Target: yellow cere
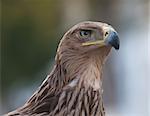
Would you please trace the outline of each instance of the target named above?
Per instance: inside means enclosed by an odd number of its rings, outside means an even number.
[[[99,41],[94,41],[82,43],[82,46],[94,45],[98,45],[96,44],[100,45],[100,47],[105,45],[105,44],[104,40],[97,40]]]

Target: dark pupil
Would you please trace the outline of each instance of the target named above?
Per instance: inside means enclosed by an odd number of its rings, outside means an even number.
[[[90,35],[90,31],[88,30],[82,30],[80,33],[81,36],[86,36]]]

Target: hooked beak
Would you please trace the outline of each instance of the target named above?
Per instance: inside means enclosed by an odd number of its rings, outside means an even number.
[[[82,44],[83,46],[94,45],[99,45],[100,47],[105,46],[111,46],[115,48],[117,50],[119,50],[119,47],[120,43],[119,38],[117,32],[113,31],[115,30],[110,30],[107,36],[108,37],[106,37],[102,40],[91,41],[83,43]]]
[[[110,31],[109,34],[105,40],[106,45],[110,45],[116,49],[117,50],[119,50],[119,45],[120,43],[119,38],[117,32],[113,31]]]

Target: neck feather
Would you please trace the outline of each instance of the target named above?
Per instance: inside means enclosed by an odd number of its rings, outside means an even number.
[[[80,81],[83,82],[84,86],[87,87],[91,87],[95,90],[100,89],[102,84],[102,73],[103,65],[105,62],[107,57],[110,50],[111,49],[105,48],[101,48],[103,49],[97,49],[94,51],[82,52],[82,51],[80,52],[76,50],[71,50],[67,52],[58,52],[58,55],[56,61],[58,61],[60,62],[56,64],[59,64],[66,70],[67,80],[69,80],[70,84],[68,85],[73,86],[75,86],[79,80]],[[70,81],[71,79],[71,83]]]
[[[64,107],[60,107],[65,108],[69,104],[76,103],[75,99],[76,100],[83,101],[83,103],[81,102],[77,102],[73,109],[76,107],[76,108],[80,107],[81,103],[84,109],[84,106],[90,105],[90,114],[100,108],[101,109],[99,113],[104,113],[103,109],[102,96],[102,86],[101,88],[102,82],[102,68],[108,54],[110,50],[104,50],[100,49],[102,50],[96,50],[93,52],[84,53],[75,51],[69,52],[61,52],[57,53],[56,59],[56,63],[51,73],[36,92],[33,95],[24,106],[20,109],[19,108],[17,113],[20,112],[20,114],[39,113],[45,112],[48,113],[52,114],[58,112],[57,108],[60,108],[56,106],[61,106],[59,105],[64,103],[58,101],[65,101]],[[68,98],[72,100],[74,102],[67,102]],[[92,97],[90,99],[86,97],[88,95]],[[93,101],[86,102],[87,99],[91,100]],[[74,96],[75,93],[81,96]],[[91,105],[94,103],[96,106]],[[88,111],[85,108],[84,111]],[[65,93],[63,92],[67,92],[67,94]],[[65,94],[65,98],[63,98],[64,96]],[[71,94],[70,98],[69,97]],[[48,98],[48,103],[47,101]]]

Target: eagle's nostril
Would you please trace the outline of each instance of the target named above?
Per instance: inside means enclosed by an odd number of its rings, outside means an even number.
[[[105,37],[110,33],[106,32],[105,35]]]

